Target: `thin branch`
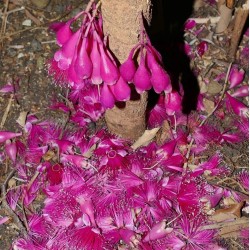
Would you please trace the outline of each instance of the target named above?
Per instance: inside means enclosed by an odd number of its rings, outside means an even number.
[[[10,215],[12,218],[14,222],[18,227],[20,230],[22,234],[26,235],[27,233],[27,231],[23,224],[23,223],[12,209],[11,209],[6,200],[6,188],[10,179],[12,178],[15,173],[16,170],[14,168],[9,174],[4,182],[1,187],[2,199],[2,204],[3,206]]]

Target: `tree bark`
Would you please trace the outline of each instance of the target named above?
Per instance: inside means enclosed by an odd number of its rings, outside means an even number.
[[[146,21],[150,24],[152,18],[151,1],[147,0],[102,0],[102,11],[104,26],[104,32],[109,35],[109,47],[121,64],[126,60],[131,49],[139,41],[140,23],[141,14],[143,11],[143,15]],[[135,140],[141,136],[145,130],[146,126],[145,115],[147,104],[147,94],[146,92],[141,95],[132,94],[131,100],[124,103],[119,103],[112,109],[106,111],[105,117],[108,128],[110,132],[127,139]]]

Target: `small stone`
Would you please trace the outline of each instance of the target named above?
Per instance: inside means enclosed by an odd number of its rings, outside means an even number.
[[[15,49],[11,48],[7,50],[7,54],[11,57],[12,57],[16,56],[17,52]]]
[[[22,24],[23,26],[27,26],[30,27],[32,24],[31,20],[29,19],[27,19],[23,21]]]
[[[18,59],[24,57],[24,54],[23,53],[19,53],[17,57]]]
[[[38,56],[36,65],[38,69],[38,70],[42,70],[44,67],[44,58],[43,57],[39,57]]]
[[[40,42],[41,41],[36,40],[38,39],[33,39],[31,43],[31,48],[32,46],[33,51],[41,51],[42,50],[42,46]]]

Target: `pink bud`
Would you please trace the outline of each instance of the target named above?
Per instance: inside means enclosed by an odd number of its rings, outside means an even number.
[[[11,142],[10,140],[7,140],[5,146],[5,151],[8,156],[13,163],[15,163],[17,154],[17,147],[15,142]]]
[[[248,109],[248,107],[244,104],[236,99],[237,98],[232,97],[230,94],[226,93],[227,101],[228,105],[229,103],[232,109],[235,114],[241,117],[247,117]]]
[[[85,79],[90,77],[92,73],[93,66],[91,61],[88,55],[86,47],[87,42],[87,38],[83,37],[82,42],[79,53],[77,56],[74,67],[75,67],[75,71],[79,78],[81,79]]]
[[[145,63],[145,59],[141,51],[140,63],[138,68],[134,76],[134,84],[138,93],[140,94],[144,92],[145,90],[149,90],[152,86],[150,80],[150,73],[146,67]]]
[[[72,61],[68,69],[68,80],[71,85],[74,86],[74,84],[79,84],[83,82],[83,79],[80,79],[79,75],[76,73],[75,68],[75,64],[77,57],[77,53],[75,53],[73,57]]]
[[[100,53],[98,49],[97,42],[96,40],[93,40],[93,44],[92,49],[90,54],[90,58],[92,62],[93,66],[93,70],[92,72],[91,79],[93,84],[101,84],[102,82],[102,80],[100,70],[101,60]]]
[[[230,72],[228,81],[229,81],[230,84],[229,88],[233,88],[240,84],[243,81],[245,73],[243,69],[238,70],[236,67],[233,67]]]
[[[102,80],[106,83],[106,84],[111,85],[115,84],[119,77],[119,71],[112,61],[113,60],[109,57],[107,52],[105,51],[104,46],[102,43],[99,47],[101,56],[101,66],[100,71]]]
[[[176,111],[177,112],[181,110],[181,97],[179,93],[177,92],[173,92],[169,93],[166,93],[165,98],[165,105],[166,111],[168,115],[174,115]]]
[[[113,86],[113,93],[116,99],[116,100],[121,101],[126,101],[130,99],[130,96],[131,90],[126,81],[121,77],[120,77],[116,84],[111,86],[112,88]]]
[[[70,19],[70,20],[60,27],[56,33],[57,44],[60,46],[61,46],[66,42],[70,39],[69,38],[73,35],[73,33],[71,29],[70,26],[73,20],[74,19]]]
[[[189,30],[194,28],[196,24],[195,20],[191,19],[189,19],[185,22],[184,26],[186,30]]]
[[[151,230],[149,232],[145,237],[143,240],[145,242],[161,239],[161,238],[165,237],[165,236],[173,231],[173,228],[166,228],[166,221],[164,220],[160,222],[159,222],[153,226]]]
[[[75,48],[78,45],[79,39],[80,34],[81,36],[81,29],[78,30],[78,31],[74,33],[70,39],[63,45],[61,49],[57,51],[54,55],[54,59],[58,62],[58,66],[61,70],[65,70],[68,69],[70,64],[71,64],[75,51],[74,47]]]
[[[197,46],[197,53],[198,53],[201,58],[208,49],[208,45],[207,42],[203,41]]]
[[[119,67],[120,73],[124,80],[128,82],[132,82],[136,71],[136,67],[133,59],[134,49],[132,49],[127,60]]]
[[[101,103],[103,106],[104,107],[110,109],[108,108],[113,108],[115,103],[115,99],[110,89],[109,90],[109,86],[105,83],[104,83],[101,91],[101,95],[100,99]]]
[[[234,91],[234,93],[230,96],[237,97],[245,97],[249,95],[249,87],[248,85],[244,85],[240,87]]]
[[[17,133],[6,131],[0,131],[0,143],[2,143],[6,141],[7,140],[17,137],[22,135],[22,133]]]
[[[172,89],[170,78],[169,76],[159,64],[156,60],[152,53],[149,51],[147,51],[147,63],[151,72],[151,82],[156,93],[160,93],[163,91],[169,93],[173,90]]]

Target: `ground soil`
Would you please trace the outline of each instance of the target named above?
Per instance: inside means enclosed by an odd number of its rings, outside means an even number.
[[[48,63],[57,47],[54,34],[48,30],[49,24],[55,21],[63,20],[73,16],[86,6],[87,1],[75,0],[51,0],[46,7],[42,8],[28,0],[16,0],[10,1],[6,0],[0,2],[0,23],[2,26],[2,32],[0,38],[0,88],[9,82],[13,83],[16,89],[16,93],[13,98],[8,94],[4,95],[0,95],[0,120],[3,124],[0,130],[8,130],[13,131],[17,130],[17,125],[16,121],[22,111],[30,112],[35,114],[42,120],[50,118],[57,120],[59,123],[62,118],[63,114],[49,109],[52,100],[60,97],[65,94],[64,90],[54,84],[52,78],[48,76],[47,67]],[[245,142],[239,145],[233,146],[229,144],[225,145],[221,150],[224,156],[223,159],[228,166],[232,168],[248,168],[248,143]],[[217,44],[210,47],[203,59],[199,58],[189,62],[202,72],[212,76],[213,72],[207,70],[207,65],[211,62],[211,58],[215,58],[218,62],[215,71],[221,70],[222,67],[228,66],[230,62],[227,58],[226,54]],[[0,249],[4,250],[10,248],[12,242],[19,234],[18,228],[10,221],[8,224],[0,225]],[[209,5],[201,5],[192,14],[193,17],[207,17],[213,15],[217,15],[217,10]],[[231,249],[245,249],[234,239],[225,239],[226,245]],[[0,165],[0,183],[3,183],[9,170],[8,166]],[[4,3],[8,2],[10,12],[6,20],[3,15],[4,7]],[[228,34],[218,40],[222,47],[228,46],[226,37]],[[237,61],[236,57],[236,62],[240,64],[248,73],[248,61]],[[206,152],[207,156],[213,155],[217,148],[211,148]],[[244,36],[241,42],[241,46],[245,46],[249,38]],[[24,5],[26,10],[14,11]],[[4,208],[0,208],[0,214],[5,214]],[[199,35],[206,36],[206,30]],[[5,113],[7,113],[6,119],[3,118]],[[8,112],[5,111],[9,108]]]

